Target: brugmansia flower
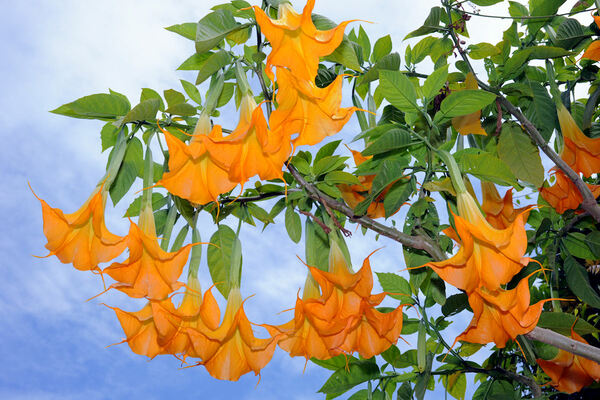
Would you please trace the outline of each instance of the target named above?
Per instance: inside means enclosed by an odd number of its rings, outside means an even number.
[[[104,220],[104,210],[107,194],[104,185],[99,185],[79,210],[71,214],[64,214],[60,209],[51,207],[34,193],[42,205],[43,223],[43,230],[48,242],[45,246],[50,252],[47,257],[55,254],[62,263],[72,263],[77,270],[99,270],[98,264],[112,260],[124,251],[126,245],[125,238],[113,234],[106,228]]]
[[[483,200],[481,207],[485,213],[486,219],[494,228],[501,229],[507,229],[519,214],[523,213],[523,221],[527,221],[529,210],[527,207],[515,209],[513,204],[512,195],[512,187],[507,191],[503,198],[501,198],[494,184],[483,180],[481,183],[482,188]]]
[[[262,32],[269,41],[272,48],[271,52],[267,58],[265,71],[271,80],[273,80],[272,66],[288,67],[298,79],[313,82],[317,74],[319,58],[331,54],[340,44],[343,38],[345,28],[350,21],[346,21],[331,30],[321,31],[316,28],[311,17],[314,6],[315,0],[308,0],[301,15],[296,13],[291,4],[284,2],[280,4],[278,12],[279,19],[274,20],[268,17],[260,7],[254,6],[256,20]]]
[[[242,98],[240,108],[240,119],[238,125],[232,133],[220,140],[211,141],[206,143],[211,156],[220,167],[228,171],[229,180],[243,185],[250,177],[258,174],[261,179],[265,180],[283,178],[282,166],[291,153],[291,147],[289,135],[276,135],[269,131],[262,109],[257,105],[251,94],[247,93]]]
[[[536,326],[544,304],[548,299],[540,301],[534,305],[530,305],[529,279],[530,275],[521,280],[513,290],[505,290],[500,288],[496,290],[489,290],[484,287],[478,289],[468,294],[469,303],[474,313],[473,319],[467,328],[456,340],[484,344],[494,342],[498,348],[503,348],[508,340],[529,332]]]
[[[229,179],[227,170],[220,167],[213,159],[207,150],[206,142],[211,140],[218,141],[222,139],[221,126],[216,125],[211,129],[210,118],[206,113],[202,113],[195,128],[194,133],[189,145],[187,145],[159,126],[160,130],[164,133],[169,150],[169,171],[164,174],[158,185],[163,185],[171,194],[187,199],[193,203],[202,205],[212,201],[217,201],[219,195],[233,189],[237,183]]]
[[[600,61],[600,40],[596,40],[591,43],[586,50],[582,56],[582,58],[585,58],[590,59],[596,61]],[[597,26],[600,28],[600,17],[592,15]]]
[[[129,258],[122,263],[113,263],[103,271],[118,282],[110,286],[125,293],[131,297],[138,298],[145,297],[152,300],[163,300],[171,293],[180,288],[183,284],[177,281],[181,274],[184,266],[187,262],[192,243],[175,252],[169,253],[161,249],[157,240],[152,205],[142,208],[139,220],[139,226],[133,222],[130,223],[130,228],[127,240],[129,251]]]
[[[563,160],[577,172],[582,174],[587,177],[591,176],[592,174],[600,172],[600,138],[593,139],[586,136],[581,130],[569,112],[563,104],[558,105],[558,116],[564,143],[564,145],[560,155]]]
[[[204,366],[211,375],[217,379],[237,381],[240,376],[251,371],[258,375],[260,371],[271,359],[277,342],[271,338],[267,339],[260,339],[255,337],[250,323],[243,309],[243,303],[239,288],[234,286],[228,295],[227,306],[222,323],[219,327],[210,333],[210,339],[218,343],[218,348],[212,356],[206,358],[199,364]]]
[[[340,131],[357,109],[356,107],[341,108],[343,75],[338,75],[330,85],[324,88],[319,88],[314,84],[314,79],[303,81],[296,78],[293,73],[285,68],[277,68],[277,81],[279,88],[276,98],[279,106],[271,115],[269,122],[272,131],[285,137],[289,137],[297,133],[299,135],[293,140],[294,146],[307,145],[314,145],[321,142],[325,137],[333,135]]]
[[[589,385],[595,381],[600,381],[600,364],[582,357],[572,354],[559,348],[557,356],[550,360],[536,359],[537,363],[552,380],[550,384],[561,392],[574,393]],[[575,332],[572,326],[571,331],[571,339],[587,344],[588,342]]]
[[[270,332],[281,332],[285,334],[279,345],[293,356],[312,357],[326,359],[339,354],[357,352],[366,359],[381,353],[398,341],[402,327],[402,305],[389,313],[382,313],[374,309],[385,299],[386,293],[371,295],[373,283],[372,273],[368,257],[364,260],[362,268],[356,273],[352,272],[339,246],[332,240],[329,257],[329,273],[313,267],[309,267],[312,276],[321,289],[321,296],[315,285],[308,280],[309,287],[302,299],[297,300],[294,319],[286,324],[278,327],[271,327]]]
[[[351,185],[345,184],[339,184],[338,187],[341,193],[343,199],[353,210],[360,203],[365,200],[372,188],[373,180],[375,179],[375,175],[365,175],[358,177],[360,184]],[[385,217],[384,199],[389,189],[394,184],[392,183],[383,190],[381,194],[377,196],[369,206],[366,212],[366,215],[371,218],[381,218]],[[360,152],[353,150],[349,150],[352,152],[354,161],[357,167],[364,162],[371,158],[371,156],[365,157]]]
[[[522,211],[506,229],[496,229],[487,222],[473,198],[468,192],[464,191],[457,195],[458,214],[454,219],[456,230],[461,246],[457,254],[445,261],[427,263],[423,266],[429,266],[445,281],[469,293],[483,286],[490,290],[499,290],[500,285],[508,283],[529,261],[529,257],[523,257],[527,247],[527,238],[524,226],[524,215],[526,211]]]
[[[559,214],[563,214],[567,210],[572,209],[576,209],[583,203],[583,198],[580,192],[573,182],[560,170],[556,168],[553,168],[554,172],[553,174],[556,180],[552,186],[545,186],[540,189],[540,194]],[[600,196],[600,185],[596,185],[586,184],[594,196],[595,197]]]
[[[474,134],[483,135],[487,135],[487,134],[481,125],[481,110],[467,115],[452,118],[452,126],[462,135]],[[474,90],[479,89],[475,75],[471,72],[466,75],[465,82],[465,89]]]

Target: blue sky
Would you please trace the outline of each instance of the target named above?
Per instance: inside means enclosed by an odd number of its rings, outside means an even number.
[[[106,399],[110,398],[159,399],[168,396],[195,398],[208,395],[215,400],[236,396],[241,399],[311,399],[324,397],[315,393],[330,373],[310,364],[303,373],[304,359],[292,359],[279,349],[262,374],[261,382],[250,373],[236,383],[216,381],[201,368],[179,370],[176,359],[158,356],[153,362],[132,353],[126,345],[105,347],[120,340],[123,335],[114,313],[99,304],[104,302],[131,310],[140,309],[143,303],[133,301],[118,293],[109,293],[94,301],[84,301],[103,289],[100,280],[51,258],[40,260],[31,256],[45,254],[40,205],[28,189],[28,180],[39,196],[67,213],[75,211],[87,198],[104,171],[107,154],[100,154],[100,122],[65,118],[47,111],[87,94],[107,92],[108,88],[126,94],[134,105],[143,86],[160,91],[170,88],[181,90],[178,79],[194,80],[194,76],[174,69],[193,52],[193,43],[163,29],[168,25],[199,20],[216,1],[75,1],[27,0],[12,2],[0,1],[3,22],[0,26],[0,49],[3,53],[1,110],[2,136],[0,177],[4,188],[0,192],[1,222],[5,229],[0,245],[2,276],[0,283],[0,399]],[[261,235],[259,228],[244,227],[242,238],[244,257],[244,295],[256,294],[245,307],[253,323],[283,323],[290,317],[276,313],[293,305],[297,291],[304,282],[305,270],[295,256],[304,256],[303,244],[296,245],[287,239],[281,218]],[[358,18],[375,22],[364,27],[374,40],[390,32],[396,50],[403,54],[402,36],[418,27],[435,1],[408,1],[375,0],[368,5],[360,0],[320,0],[314,10],[337,21]],[[374,272],[396,272],[404,268],[399,245],[381,238],[378,244],[357,232],[349,244],[356,268],[375,247],[387,246],[371,258]],[[126,234],[128,223],[122,218],[126,201],[114,209],[107,207],[107,224],[116,234]],[[475,22],[482,32],[477,41],[497,42],[499,29]],[[348,142],[359,130],[355,118],[336,137]],[[450,342],[468,324],[468,314],[448,333]],[[224,114],[221,122],[226,126],[234,126],[237,116]],[[203,239],[209,238],[215,228],[205,220]],[[210,285],[203,260],[203,287]],[[400,225],[403,221],[403,212],[394,217]],[[491,11],[505,12],[506,6]],[[410,348],[401,342],[401,350]]]

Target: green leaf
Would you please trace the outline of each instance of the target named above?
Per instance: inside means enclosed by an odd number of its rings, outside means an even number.
[[[140,102],[142,102],[149,99],[157,99],[159,102],[159,110],[164,111],[165,107],[164,103],[159,93],[152,89],[148,88],[143,88],[140,97]]]
[[[515,17],[529,16],[529,11],[526,6],[516,1],[509,1],[509,12],[510,16]]]
[[[246,205],[251,216],[255,217],[257,219],[265,224],[274,223],[273,219],[270,216],[268,212],[259,206],[254,203],[249,202]]]
[[[361,46],[363,54],[363,59],[368,60],[370,56],[371,49],[371,45],[370,40],[368,36],[361,25],[360,27],[359,25],[358,44]]]
[[[463,372],[459,372],[440,378],[444,386],[448,391],[451,396],[458,400],[463,400],[465,399],[467,384],[466,376]]]
[[[594,255],[596,259],[600,259],[600,232],[598,231],[594,231],[590,233],[585,237],[585,242],[588,246]]]
[[[177,91],[173,89],[168,89],[163,92],[168,105],[170,107],[180,104],[185,102],[185,97],[182,93]]]
[[[376,63],[383,57],[387,55],[391,52],[392,48],[392,41],[390,35],[386,35],[378,39],[375,44],[373,48],[373,52],[371,55],[371,61]]]
[[[574,330],[580,335],[584,335],[596,333],[599,331],[595,327],[586,321],[572,314],[560,312],[542,312],[538,321],[537,326],[549,329],[566,336],[570,336],[571,332],[570,330],[577,319],[577,322],[574,327]]]
[[[554,103],[544,86],[538,82],[528,80],[524,83],[532,92],[532,102],[524,108],[524,114],[538,129],[546,141],[549,140],[554,130],[558,125],[558,120],[556,108]]]
[[[423,85],[422,92],[424,97],[429,100],[433,99],[439,92],[445,84],[447,80],[448,76],[448,65],[446,65],[440,68],[439,68],[432,73],[425,81]]]
[[[195,38],[195,42],[196,52],[200,54],[210,50],[216,46],[229,34],[245,26],[236,22],[231,12],[227,10],[222,9],[213,12],[205,16],[198,23]]]
[[[469,90],[467,89],[452,93],[441,102],[440,112],[442,117],[447,118],[471,114],[480,110],[492,102],[496,99],[496,94],[482,90]],[[436,114],[436,120],[438,120],[438,114]]]
[[[403,111],[418,111],[419,107],[416,102],[417,98],[416,91],[411,81],[402,73],[398,71],[392,71],[382,70],[380,73],[380,88],[382,91],[384,97],[394,106]]]
[[[178,24],[167,27],[166,30],[176,33],[190,40],[195,40],[196,37],[197,23],[181,23],[183,24]]]
[[[132,203],[131,203],[126,212],[123,216],[123,218],[139,216],[141,207],[142,194],[141,196],[136,197]],[[165,206],[168,202],[168,197],[166,197],[160,193],[152,193],[152,206],[155,211]]]
[[[286,229],[291,240],[298,244],[300,240],[302,232],[301,221],[299,216],[294,210],[293,206],[287,206],[285,214],[285,223]]]
[[[116,126],[111,122],[107,122],[103,127],[101,131],[101,135],[102,151],[103,152],[107,149],[114,146],[116,142],[120,128]],[[126,127],[123,128],[126,129]]]
[[[482,6],[490,6],[498,3],[504,1],[502,0],[471,0],[471,2],[477,5]]]
[[[583,233],[575,232],[571,232],[561,239],[561,245],[564,246],[569,254],[575,257],[588,260],[592,260],[595,258],[593,253],[590,248],[585,241],[585,236]]]
[[[365,149],[362,154],[366,156],[384,153],[390,151],[408,146],[412,144],[410,133],[402,128],[392,128],[386,132]]]
[[[212,75],[217,72],[221,69],[231,64],[231,56],[228,51],[223,50],[219,50],[211,55],[209,57],[204,63],[198,73],[196,81],[196,85],[197,85],[203,82]]]
[[[379,79],[379,72],[382,70],[398,71],[400,67],[401,61],[400,55],[395,52],[382,57],[377,63],[376,63],[364,74],[360,80],[360,85],[366,84],[372,81]]]
[[[529,5],[530,3],[530,16],[554,16],[558,11],[561,5],[565,3],[566,0],[530,0]],[[530,34],[535,34],[541,28],[553,18],[547,18],[545,19],[529,19],[524,22],[528,25]]]
[[[459,313],[464,310],[468,307],[468,297],[466,293],[457,293],[459,294],[454,294],[448,297],[445,302],[441,309],[444,316],[448,317]]]
[[[382,163],[382,167],[375,177],[373,181],[371,191],[371,195],[376,196],[382,191],[390,184],[402,178],[404,169],[407,165],[405,161],[386,160]]]
[[[339,168],[344,165],[345,158],[338,156],[327,156],[320,159],[314,163],[312,170],[314,175],[318,177],[319,176]]]
[[[385,292],[391,297],[398,300],[403,304],[414,304],[414,301],[411,296],[412,292],[411,287],[408,281],[404,278],[396,274],[392,273],[376,273],[380,284]]]
[[[176,70],[200,70],[206,61],[213,53],[211,51],[206,53],[198,54],[196,53],[191,56],[182,63]]]
[[[336,371],[346,366],[348,359],[344,354],[325,360],[321,360],[314,358],[309,359],[317,365],[330,370]],[[351,355],[351,360],[356,360]]]
[[[338,147],[341,142],[341,140],[337,140],[331,142],[324,145],[320,148],[315,156],[314,161],[315,162],[316,162],[325,157],[332,156]]]
[[[227,82],[225,83],[224,83],[222,91],[218,99],[216,107],[218,108],[223,106],[227,104],[231,99],[234,93],[235,88],[235,84],[231,82]]]
[[[341,43],[334,52],[324,57],[325,60],[331,62],[338,63],[346,67],[356,71],[360,71],[361,69],[355,49],[352,43],[346,38],[344,38]],[[315,15],[313,13],[313,18]]]
[[[517,180],[507,164],[489,153],[483,153],[479,154],[465,154],[461,157],[459,165],[464,173],[468,173],[480,179],[487,180],[503,186],[510,186],[519,187]]]
[[[144,100],[137,105],[127,113],[121,123],[124,124],[129,122],[142,121],[148,121],[155,122],[156,118],[156,114],[158,113],[160,105],[160,101],[155,98],[152,99]]]
[[[565,49],[569,50],[575,48],[580,42],[588,37],[585,32],[583,27],[576,19],[572,18],[565,18],[559,26],[556,31],[556,45]]]
[[[411,56],[412,54],[412,60],[411,60],[413,64],[417,64],[424,60],[426,56],[430,54],[433,46],[439,39],[434,37],[429,36],[420,40],[412,49]]]
[[[499,158],[506,163],[517,178],[532,184],[536,187],[541,187],[544,181],[544,170],[538,148],[534,145],[529,137],[523,133],[521,128],[517,124],[505,123],[502,128],[497,148]]]
[[[499,48],[489,43],[484,42],[468,46],[469,52],[469,56],[473,59],[482,59],[496,55],[501,53]]]
[[[316,267],[324,271],[328,271],[329,259],[329,238],[322,228],[320,227],[309,218],[307,218],[305,224],[305,248],[306,262],[308,265]]]
[[[527,65],[529,60],[536,59],[545,59],[563,57],[571,54],[571,52],[559,47],[545,46],[534,46],[515,51],[512,57],[508,59],[504,66],[503,74],[507,79],[511,77],[522,68]]]
[[[329,399],[339,396],[359,384],[378,377],[379,375],[379,368],[372,358],[369,360],[359,360],[350,362],[347,369],[345,366],[337,370],[325,383],[319,390],[320,393],[324,393],[328,395],[333,395],[333,397],[328,396]]]
[[[406,203],[412,194],[415,190],[415,181],[414,177],[408,180],[404,180],[404,179],[394,183],[387,192],[384,199],[384,205],[385,217],[387,218],[395,213],[400,207]]]
[[[209,245],[207,252],[207,261],[210,274],[212,279],[220,293],[226,298],[231,290],[229,273],[233,261],[237,262],[233,256],[234,245],[241,248],[241,244],[234,231],[229,227],[225,225],[219,225],[218,229],[211,237],[210,242],[216,246]]]
[[[331,185],[340,184],[347,184],[349,185],[360,184],[360,182],[356,176],[347,172],[343,171],[332,171],[327,174],[324,179],[325,182]]]
[[[171,106],[164,111],[167,113],[183,116],[193,116],[197,114],[197,111],[195,107],[187,103],[182,103]]]
[[[440,20],[441,16],[445,11],[440,7],[432,7],[428,16],[421,27],[411,32],[405,36],[404,40],[414,37],[416,37],[432,33],[437,31],[441,28],[440,25]]]
[[[87,119],[112,120],[125,115],[130,109],[130,105],[128,101],[124,99],[122,95],[112,93],[108,94],[102,93],[82,97],[70,103],[65,104],[49,112],[74,118]]]
[[[589,305],[595,308],[600,308],[600,297],[590,284],[589,278],[587,270],[572,257],[570,256],[565,260],[564,264],[568,285],[571,290],[576,296]]]
[[[181,83],[184,90],[193,101],[200,105],[202,104],[202,100],[201,95],[197,87],[193,84],[189,82],[184,80],[180,80]]]
[[[109,192],[114,205],[118,203],[124,195],[128,192],[138,175],[138,171],[143,168],[143,147],[141,141],[137,138],[134,137],[127,145],[125,155],[114,182],[111,186]]]

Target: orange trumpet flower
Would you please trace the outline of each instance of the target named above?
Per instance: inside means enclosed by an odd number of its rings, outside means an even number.
[[[537,363],[552,380],[550,384],[558,390],[562,392],[571,393],[579,392],[582,388],[587,386],[594,382],[600,381],[600,364],[582,357],[572,354],[559,348],[557,356],[550,360],[536,359]],[[571,333],[571,339],[587,344],[588,342],[575,332],[572,326]]]
[[[581,58],[585,58],[590,59],[596,61],[600,61],[600,40],[594,40],[588,47],[584,53]],[[592,15],[597,26],[600,28],[600,16],[596,16]]]
[[[481,182],[483,197],[483,201],[481,207],[485,213],[486,219],[494,228],[501,229],[506,229],[516,218],[519,214],[523,213],[523,221],[526,222],[529,214],[529,208],[525,207],[515,209],[513,204],[512,195],[512,187],[507,191],[503,198],[501,198],[494,184],[486,181]]]
[[[583,198],[580,192],[573,182],[560,170],[557,168],[552,168],[556,180],[554,185],[540,188],[540,194],[559,214],[563,214],[567,210],[572,209],[576,209],[583,203]],[[586,184],[594,196],[595,197],[600,196],[600,185],[596,185]]]
[[[283,178],[282,166],[291,153],[291,147],[289,135],[275,135],[269,131],[262,110],[256,103],[252,95],[248,93],[242,97],[240,108],[240,119],[238,125],[232,133],[220,140],[211,141],[206,143],[211,156],[220,167],[228,171],[229,180],[243,185],[250,177],[258,174],[261,179],[265,180]]]
[[[40,202],[42,207],[44,234],[49,242],[44,246],[51,252],[46,257],[56,255],[62,263],[72,263],[76,269],[98,271],[98,264],[112,260],[124,251],[126,244],[125,238],[113,234],[106,228],[104,220],[104,210],[107,194],[104,185],[99,185],[79,210],[71,214],[64,214],[60,209],[51,207],[32,191],[34,195]]]
[[[160,248],[156,236],[152,206],[142,208],[139,220],[139,226],[133,222],[130,223],[130,229],[127,238],[129,253],[129,258],[122,263],[113,263],[103,271],[119,283],[112,284],[110,288],[115,288],[125,293],[131,297],[138,298],[145,297],[151,300],[163,300],[171,293],[184,285],[177,281],[187,261],[191,247],[199,243],[189,244],[172,253],[166,252]]]
[[[317,74],[319,58],[331,54],[340,44],[343,38],[345,28],[351,21],[346,21],[331,30],[321,31],[317,29],[312,21],[312,11],[314,7],[315,0],[308,0],[301,14],[296,13],[291,4],[284,2],[280,4],[278,12],[278,19],[274,20],[268,17],[260,7],[253,6],[257,22],[262,32],[271,44],[272,50],[267,58],[265,70],[268,77],[273,80],[272,66],[288,67],[298,79],[313,82]]]
[[[219,347],[213,355],[198,364],[203,365],[212,376],[218,379],[236,381],[242,375],[252,371],[257,375],[264,366],[271,360],[277,341],[273,339],[260,339],[255,337],[251,325],[244,311],[242,298],[238,287],[233,287],[228,295],[227,306],[223,321],[219,327],[210,333],[210,339],[218,341]]]
[[[339,75],[330,85],[324,88],[318,88],[312,80],[303,81],[294,76],[294,73],[284,68],[277,68],[277,81],[279,88],[276,98],[279,106],[271,115],[269,122],[271,129],[279,135],[289,137],[297,132],[298,136],[292,140],[295,146],[306,145],[314,145],[320,143],[325,137],[333,135],[340,131],[357,109],[356,107],[341,108],[343,75]]]
[[[577,172],[582,174],[587,177],[600,172],[600,138],[593,139],[585,135],[581,130],[565,106],[561,104],[558,108],[558,116],[564,143],[564,145],[560,155],[563,160]]]
[[[169,171],[163,174],[162,179],[156,184],[161,185],[174,195],[187,199],[193,203],[202,205],[212,201],[217,201],[219,195],[233,189],[238,183],[229,179],[227,170],[220,167],[213,159],[207,150],[207,142],[212,140],[217,141],[222,139],[221,126],[216,125],[211,129],[210,117],[206,114],[202,113],[195,128],[193,136],[189,145],[187,145],[159,126],[160,130],[164,133],[169,151]]]
[[[489,290],[483,287],[469,293],[469,302],[474,314],[472,321],[467,328],[456,340],[484,344],[494,342],[498,348],[503,348],[508,340],[529,332],[537,325],[544,303],[551,299],[542,300],[533,305],[529,305],[530,299],[529,284],[528,279],[530,275],[518,282],[517,287],[511,290],[505,290],[500,288],[496,290]]]
[[[457,238],[461,246],[457,254],[445,261],[427,263],[423,266],[429,266],[445,281],[458,288],[470,293],[483,286],[492,291],[500,289],[500,285],[508,283],[521,268],[529,263],[529,258],[524,256],[527,246],[527,238],[524,226],[524,215],[526,211],[522,211],[506,229],[496,229],[487,222],[472,196],[466,191],[457,194],[457,200],[459,215],[454,216]]]
[[[455,130],[462,135],[475,134],[487,136],[486,132],[481,125],[481,110],[467,115],[452,118],[452,125]],[[478,90],[478,84],[475,75],[470,71],[466,76],[464,89],[474,90]]]

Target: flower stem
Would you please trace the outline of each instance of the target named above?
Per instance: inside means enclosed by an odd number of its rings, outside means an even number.
[[[446,165],[450,174],[451,179],[454,187],[457,194],[463,193],[467,191],[459,168],[453,156],[444,150],[438,150],[437,152],[439,156]]]

